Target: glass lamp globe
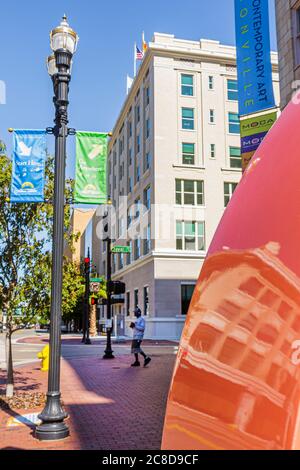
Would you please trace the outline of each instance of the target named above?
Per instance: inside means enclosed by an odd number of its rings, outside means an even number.
[[[47,59],[47,66],[48,72],[50,76],[53,76],[58,73],[58,68],[57,70],[55,55],[53,54],[54,55],[50,55]]]
[[[50,34],[50,43],[51,47],[54,52],[61,49],[66,50],[72,54],[76,52],[77,45],[79,38],[75,31],[69,26],[66,15],[65,14],[59,26],[53,29]]]

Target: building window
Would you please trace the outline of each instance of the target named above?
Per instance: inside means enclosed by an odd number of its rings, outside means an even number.
[[[136,109],[136,120],[138,124],[140,121],[140,107],[138,104],[135,109]]]
[[[214,88],[214,78],[213,76],[209,76],[208,79],[208,86],[209,90],[213,90]]]
[[[205,222],[185,221],[176,221],[176,250],[193,251],[201,251],[205,250]]]
[[[148,86],[146,89],[146,106],[148,106],[150,102],[150,89]]]
[[[132,163],[132,150],[130,147],[129,152],[129,165],[133,164]]]
[[[182,108],[182,129],[187,130],[194,130],[194,109],[192,108]]]
[[[210,144],[210,158],[213,158],[214,159],[216,155],[216,151],[215,144]]]
[[[141,203],[140,198],[137,198],[134,202],[134,214],[133,216],[135,221],[139,219],[141,210]]]
[[[188,180],[182,180],[176,179],[176,204],[181,205],[204,205],[204,181]]]
[[[119,255],[119,269],[123,269],[124,265],[124,255],[125,254],[121,253]]]
[[[151,188],[149,185],[144,191],[144,205],[148,212],[151,208]]]
[[[228,114],[229,128],[229,133],[235,134],[239,134],[240,132],[240,127],[239,116],[237,113],[233,113],[229,112]]]
[[[300,7],[296,8],[292,8],[293,19],[293,29],[292,27],[293,33],[294,49],[294,53],[295,67],[297,67],[300,63]]]
[[[237,168],[241,169],[242,167],[241,151],[240,147],[230,147],[230,168]]]
[[[129,137],[132,137],[132,123],[130,120],[129,125]]]
[[[149,315],[149,286],[145,286],[144,289],[144,316]]]
[[[149,253],[151,249],[151,228],[149,223],[145,231],[144,242],[144,253],[145,255]]]
[[[115,167],[117,159],[116,151],[114,151],[113,154],[113,164]]]
[[[149,138],[150,134],[150,119],[147,119],[146,122],[146,138]]]
[[[239,183],[233,183],[225,182],[224,185],[224,203],[225,207],[227,206],[238,184]]]
[[[185,164],[190,165],[194,165],[195,163],[195,144],[193,143],[182,143],[182,163]]]
[[[139,295],[138,296],[139,292],[138,289],[135,289],[134,292],[134,308],[136,309],[138,306],[139,304],[138,300],[140,299],[138,299]]]
[[[150,168],[151,164],[151,155],[148,151],[146,154],[145,169],[146,170]]]
[[[136,182],[137,184],[140,180],[140,168],[139,164],[136,168]]]
[[[227,80],[227,94],[228,100],[233,101],[238,101],[238,84],[237,80]]]
[[[181,309],[182,315],[187,315],[189,307],[193,294],[195,287],[195,285],[187,284],[182,284],[181,287]]]
[[[140,135],[137,135],[136,141],[137,147],[137,153],[141,152],[140,151]]]
[[[126,295],[126,308],[127,316],[130,316],[130,292],[127,292]]]
[[[185,96],[193,96],[194,94],[194,88],[193,79],[193,75],[189,75],[183,74],[181,76],[181,94]]]
[[[133,178],[129,177],[128,184],[128,192],[131,193],[132,191],[132,179]]]
[[[209,120],[210,124],[214,124],[215,122],[215,113],[214,109],[210,109]]]
[[[120,171],[119,169],[120,173],[120,179],[122,179],[124,174],[124,163],[123,161],[120,165]]]
[[[141,245],[140,238],[138,238],[134,240],[134,260],[138,260],[140,258],[141,254]]]
[[[132,260],[132,245],[133,247],[132,239],[129,244],[129,245],[131,249],[130,253],[127,254],[127,259],[126,261],[127,265],[131,264]]]

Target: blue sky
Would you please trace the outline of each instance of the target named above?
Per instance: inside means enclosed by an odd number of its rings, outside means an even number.
[[[113,126],[125,97],[126,91],[126,73],[133,74],[133,45],[135,41],[141,42],[141,33],[145,31],[146,40],[151,40],[154,31],[173,34],[180,38],[196,40],[203,38],[214,39],[230,45],[235,45],[234,22],[234,0],[216,0],[212,3],[205,0],[153,0],[146,1],[128,0],[111,0],[107,2],[100,0],[53,0],[49,1],[27,0],[26,2],[20,1],[1,2],[0,53],[0,79],[5,81],[7,89],[7,105],[0,105],[0,139],[5,140],[11,151],[11,137],[7,131],[7,127],[22,128],[45,128],[52,125],[53,118],[52,95],[52,85],[46,70],[45,61],[50,52],[49,41],[49,31],[58,24],[62,15],[67,13],[70,24],[79,34],[80,40],[74,63],[70,94],[70,126],[80,130],[90,130],[109,131]],[[270,0],[271,47],[276,51],[276,40],[274,6],[274,0]],[[68,163],[68,174],[73,177],[74,157],[74,145],[70,137]],[[53,148],[50,136],[49,141],[49,150]]]

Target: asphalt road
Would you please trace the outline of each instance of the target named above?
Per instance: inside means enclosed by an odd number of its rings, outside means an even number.
[[[47,337],[47,333],[36,332],[33,330],[20,330],[13,335],[13,358],[14,366],[30,363],[34,361],[38,361],[37,354],[43,348],[43,344],[17,343],[21,338],[38,337]],[[69,358],[99,356],[100,359],[103,356],[105,347],[105,337],[100,337],[91,340],[93,345],[75,344],[62,344],[62,357]],[[144,345],[145,352],[153,356],[165,354],[176,354],[177,352],[178,346],[169,344],[165,345],[152,343]],[[115,355],[121,355],[130,353],[130,344],[113,343],[112,347]],[[0,334],[0,369],[6,369],[5,352],[5,334]],[[71,335],[64,335],[65,338],[71,338]]]

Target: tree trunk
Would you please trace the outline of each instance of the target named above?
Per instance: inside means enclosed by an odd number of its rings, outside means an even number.
[[[12,334],[10,330],[6,333],[6,354],[7,374],[6,395],[7,399],[13,397],[14,391],[14,377],[13,370],[12,349]]]
[[[90,336],[93,337],[97,336],[97,332],[96,317],[96,305],[91,305],[90,308]]]

